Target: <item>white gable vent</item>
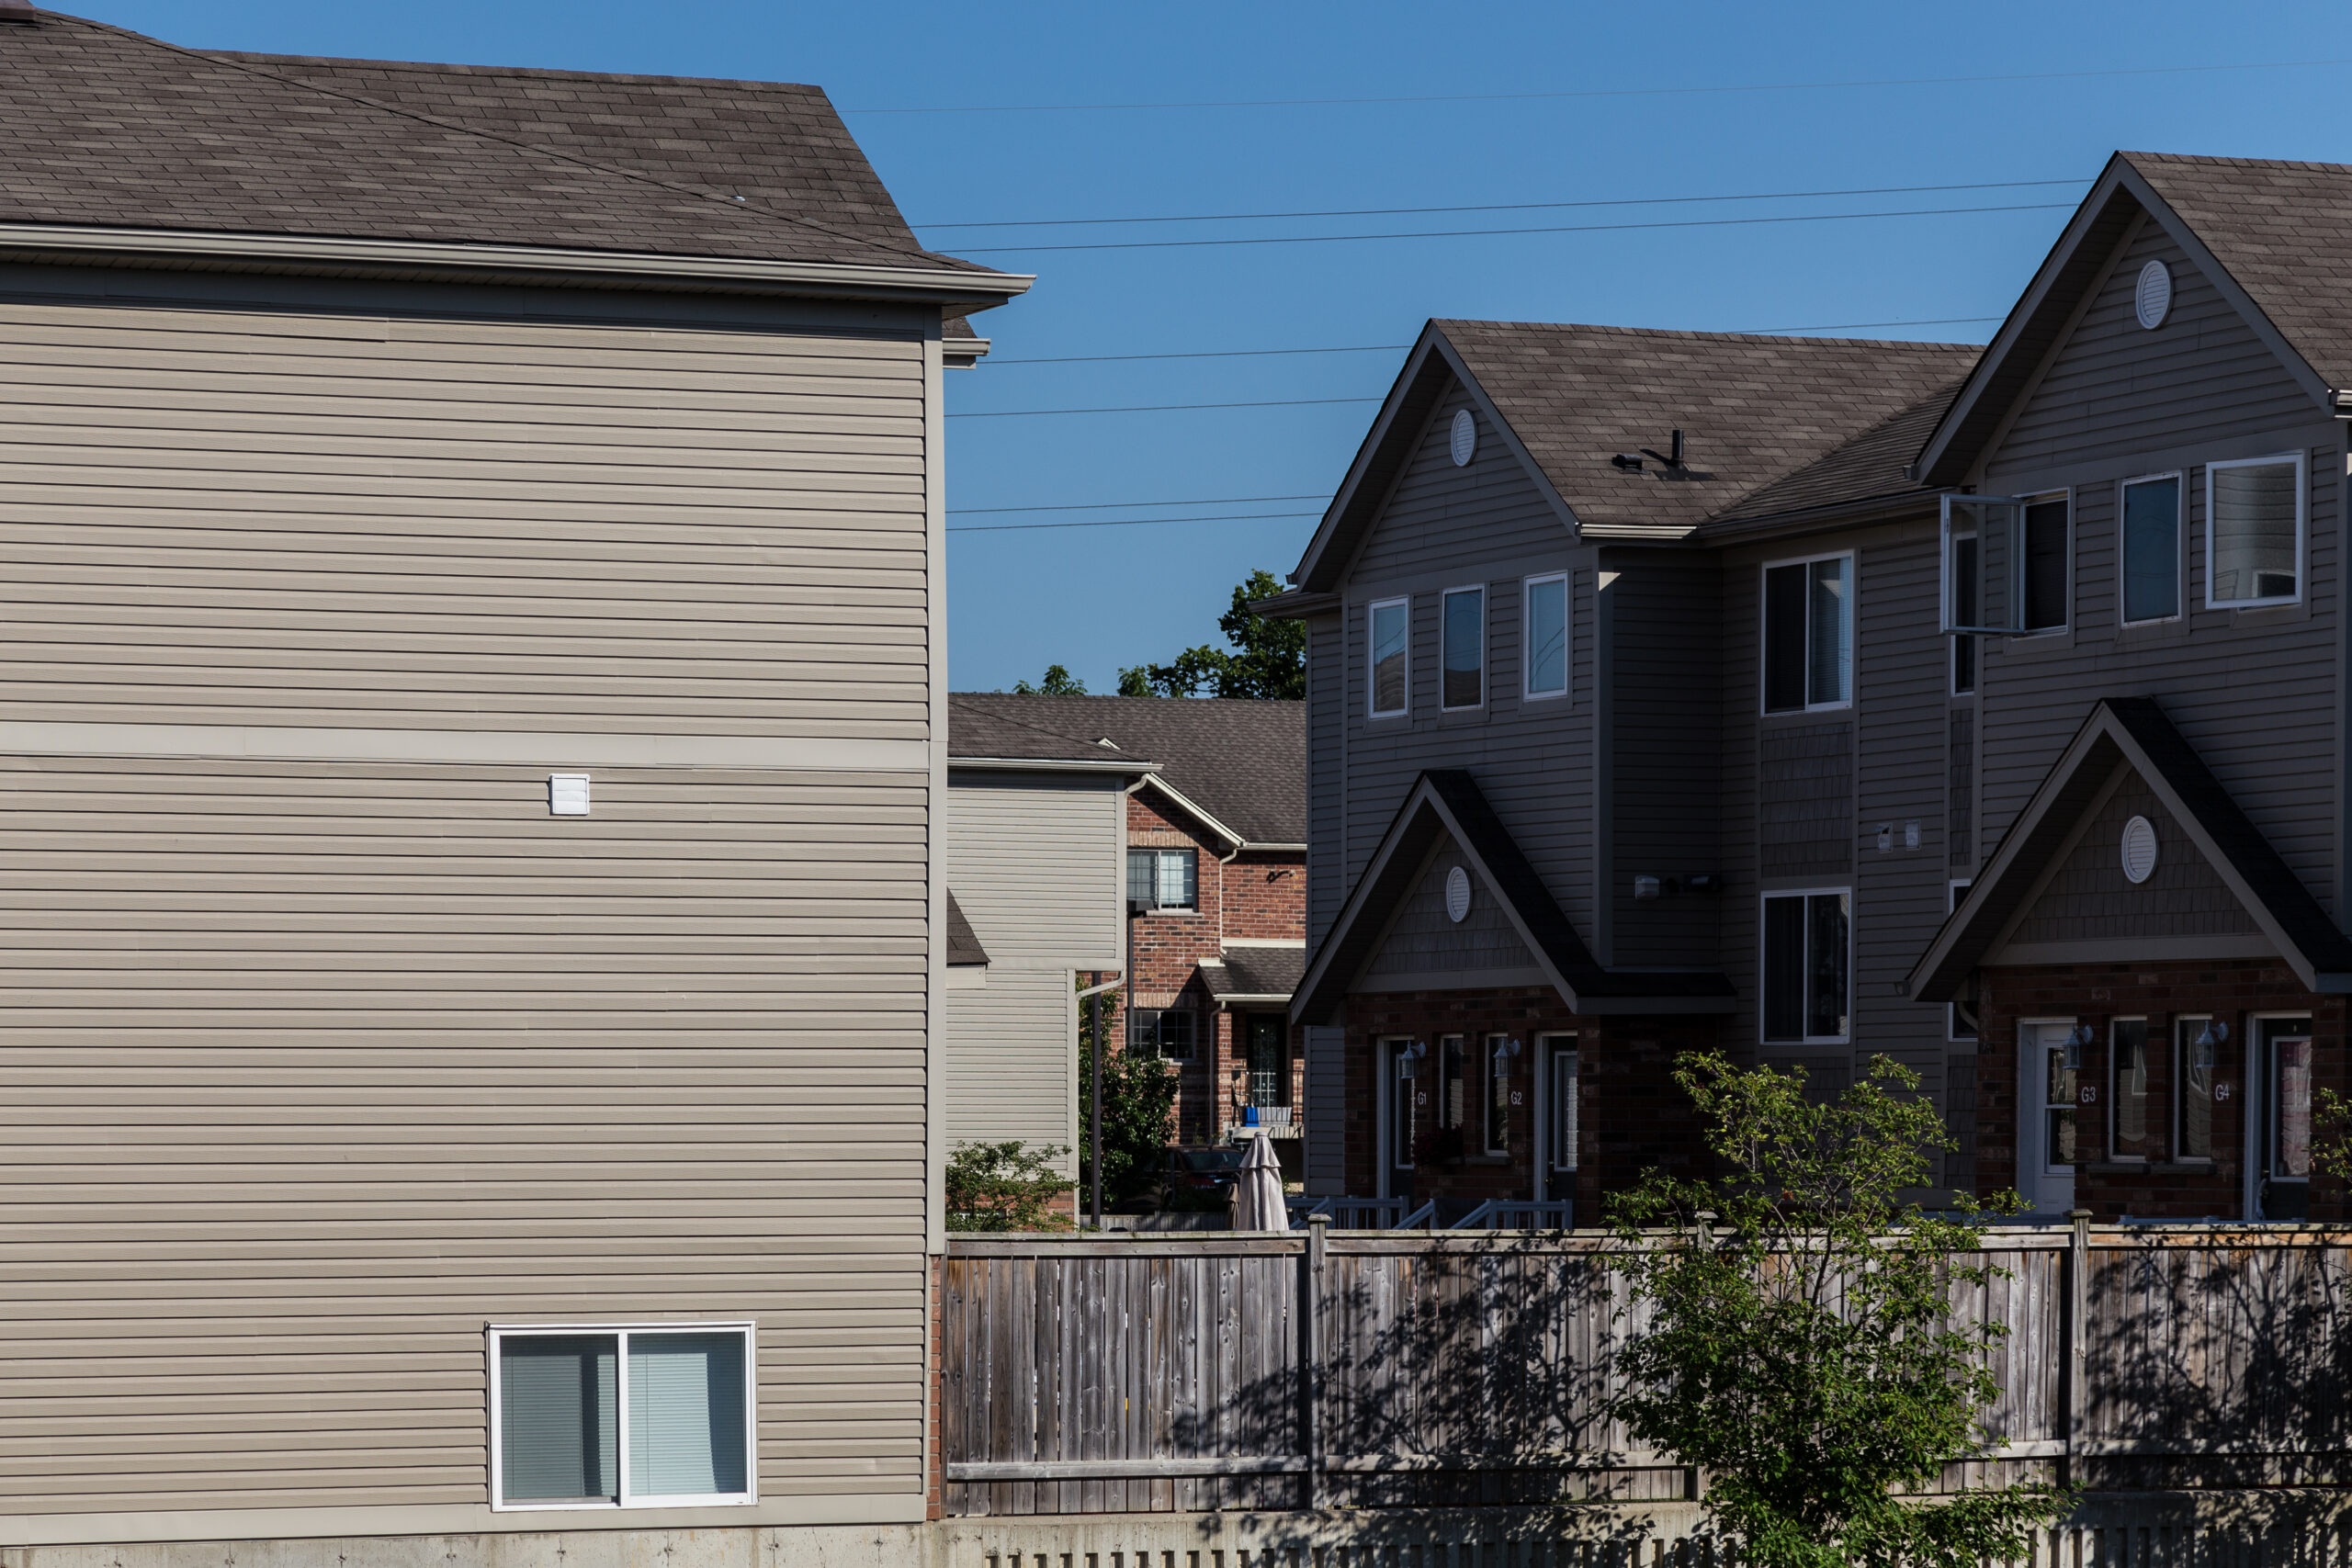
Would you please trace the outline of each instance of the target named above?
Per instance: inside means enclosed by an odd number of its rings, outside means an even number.
[[[1458,467],[1466,466],[1475,456],[1477,437],[1476,420],[1467,409],[1457,411],[1452,422],[1450,434],[1450,451],[1453,463]]]
[[[1458,865],[1450,870],[1445,880],[1445,905],[1450,920],[1458,923],[1465,919],[1470,910],[1472,896],[1471,881],[1464,868]]]
[[[2134,885],[2144,884],[2155,869],[2158,854],[2158,839],[2154,829],[2144,816],[2133,816],[2124,827],[2120,843],[2121,868],[2128,881]]]
[[[2152,259],[2141,269],[2135,289],[2135,315],[2139,324],[2144,329],[2153,331],[2161,325],[2167,316],[2173,297],[2173,286],[2168,268],[2162,260]]]

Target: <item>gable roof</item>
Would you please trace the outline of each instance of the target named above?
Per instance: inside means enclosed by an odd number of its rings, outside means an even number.
[[[136,231],[158,245],[174,234],[460,245],[858,268],[919,276],[969,295],[975,309],[1020,290],[1026,281],[921,248],[820,89],[803,86],[215,53],[193,51],[85,18],[41,12],[36,23],[0,28],[0,227],[14,250],[36,229]]]
[[[1728,531],[1733,525],[1827,507],[1921,499],[1939,493],[1913,480],[1911,466],[1920,447],[1962,385],[1963,378],[1955,378],[1897,413],[1782,479],[1759,488],[1710,521],[1702,532]]]
[[[1292,580],[1306,590],[1328,591],[1340,581],[1438,400],[1458,379],[1561,503],[1564,521],[1588,536],[1671,542],[1953,382],[1980,351],[1975,345],[1684,332],[1571,324],[1432,320],[1425,328]],[[1687,433],[1686,476],[1670,477],[1654,461],[1636,473],[1612,466],[1612,455],[1665,448],[1678,427]]]
[[[951,966],[985,965],[991,962],[951,889],[946,890],[946,964]]]
[[[1987,861],[1970,890],[1913,968],[1905,984],[1916,1000],[1951,1000],[2031,896],[2064,845],[2120,766],[2128,763],[2143,780],[2307,987],[2322,993],[2352,992],[2352,945],[2297,875],[2247,818],[2152,698],[2107,696],[2099,701]]]
[[[1304,702],[1240,699],[1039,695],[958,693],[949,694],[951,760],[992,756],[1116,760],[1156,764],[1149,782],[1238,845],[1303,847],[1306,840],[1306,728]]]
[[[1430,770],[1419,774],[1331,927],[1308,960],[1290,1010],[1293,1022],[1326,1024],[1370,959],[1391,914],[1412,889],[1430,852],[1449,836],[1497,896],[1507,919],[1570,1009],[1580,1013],[1723,1012],[1736,1007],[1736,992],[1727,976],[1709,971],[1604,969],[1597,963],[1466,770]]]
[[[1196,969],[1211,998],[1223,1002],[1290,1000],[1304,971],[1306,955],[1302,946],[1258,947],[1225,947],[1218,961],[1203,962]]]
[[[1923,484],[1958,484],[2064,333],[2077,307],[2105,276],[2119,245],[2143,215],[2164,229],[2313,398],[2320,418],[2352,404],[2352,165],[2118,152],[2112,156],[1924,446],[1917,468]]]

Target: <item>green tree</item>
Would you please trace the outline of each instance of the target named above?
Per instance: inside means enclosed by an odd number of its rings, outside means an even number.
[[[1052,1162],[1069,1152],[1064,1145],[1048,1145],[1032,1149],[1018,1140],[1005,1142],[960,1145],[952,1154],[945,1168],[944,1200],[947,1230],[985,1232],[1068,1230],[1073,1221],[1051,1211],[1054,1201],[1074,1186],[1053,1170]]]
[[[1064,665],[1057,663],[1048,666],[1040,682],[1034,685],[1024,679],[1016,681],[1012,694],[1075,695],[1087,694],[1087,688],[1082,679],[1071,675]]]
[[[1168,664],[1132,667],[1120,671],[1119,692],[1121,695],[1212,696],[1250,699],[1299,699],[1305,696],[1306,627],[1301,621],[1266,619],[1250,611],[1249,603],[1282,592],[1282,584],[1271,571],[1257,570],[1233,590],[1230,607],[1218,622],[1231,650],[1203,644],[1181,652]]]
[[[1720,1178],[1688,1181],[1656,1172],[1609,1205],[1620,1248],[1611,1257],[1650,1319],[1618,1356],[1618,1412],[1634,1438],[1711,1472],[1706,1504],[1714,1520],[1758,1568],[1912,1568],[2022,1558],[2030,1534],[2070,1506],[2072,1494],[2037,1482],[1924,1496],[1951,1462],[1992,1457],[1983,1418],[2000,1393],[1985,1357],[2007,1325],[1951,1311],[1949,1294],[2004,1274],[1974,1250],[1980,1216],[2018,1212],[2014,1193],[1982,1207],[1960,1194],[1950,1215],[1926,1213],[1905,1196],[1930,1185],[1929,1148],[1953,1146],[1914,1073],[1883,1055],[1833,1103],[1807,1099],[1803,1071],[1741,1070],[1712,1052],[1682,1057],[1674,1076],[1699,1106]]]
[[[1102,1122],[1104,1203],[1111,1210],[1154,1193],[1159,1179],[1163,1150],[1169,1145],[1177,1090],[1177,1075],[1163,1060],[1129,1052],[1121,1044],[1116,991],[1102,994],[1102,1031],[1108,1048],[1103,1054]],[[1091,1148],[1086,1135],[1095,1047],[1091,1003],[1081,1000],[1080,1037],[1080,1193],[1091,1194]]]

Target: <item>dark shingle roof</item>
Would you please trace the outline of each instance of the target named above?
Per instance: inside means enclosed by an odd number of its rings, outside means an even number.
[[[1826,456],[1965,373],[1981,351],[1976,345],[1690,333],[1595,326],[1448,320],[1433,322],[1584,526],[1677,536]],[[1611,467],[1611,454],[1664,449],[1675,427],[1688,434],[1687,466],[1701,477],[1669,480],[1652,461],[1639,474]]]
[[[1043,696],[960,693],[950,696],[950,756],[1094,760],[1119,758],[1157,762],[1164,783],[1252,843],[1304,843],[1306,839],[1304,702],[1101,696]],[[1104,738],[1115,743],[1115,750],[1096,744]]]
[[[44,12],[37,25],[0,28],[0,221],[300,236],[557,247],[682,256],[984,271],[921,249],[820,90],[814,87],[382,62],[311,61],[198,52],[83,18]]]
[[[1204,964],[1197,967],[1204,987],[1213,998],[1230,997],[1292,997],[1305,971],[1306,954],[1304,946],[1225,948],[1222,964]]]
[[[2352,165],[2123,152],[2119,154],[2180,218],[2301,355],[2334,388],[2352,387]]]
[[[946,895],[947,936],[946,962],[950,966],[984,965],[989,963],[989,956],[950,888]]]
[[[1956,378],[1890,418],[1788,476],[1757,490],[1711,521],[1719,524],[1856,501],[1929,493],[1905,474],[1962,383]]]

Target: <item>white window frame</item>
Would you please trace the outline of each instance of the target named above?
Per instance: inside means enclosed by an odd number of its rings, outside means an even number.
[[[2119,1152],[2120,1131],[2119,1121],[2121,1098],[2119,1091],[2120,1056],[2117,1047],[2117,1026],[2124,1022],[2139,1022],[2143,1027],[2143,1065],[2154,1053],[2158,1043],[2153,1031],[2158,1017],[2146,1014],[2111,1015],[2107,1021],[2105,1092],[2108,1101],[2103,1121],[2105,1158],[2108,1162],[2149,1165],[2162,1156],[2144,1155],[2129,1155]]]
[[[2130,627],[2154,626],[2177,622],[2185,616],[2188,606],[2187,550],[2188,487],[2185,471],[2179,469],[2131,476],[2118,482],[2115,505],[2115,583],[2116,611],[2120,626]],[[2176,556],[2176,609],[2173,615],[2135,620],[2128,618],[2126,538],[2124,532],[2128,490],[2136,485],[2168,480],[2177,481]]]
[[[1544,1148],[1543,1168],[1549,1198],[1558,1199],[1563,1194],[1549,1189],[1552,1179],[1567,1178],[1573,1196],[1573,1179],[1578,1168],[1581,1105],[1578,1070],[1581,1045],[1577,1032],[1555,1032],[1536,1036],[1537,1059],[1544,1075],[1541,1127]],[[1565,1148],[1559,1113],[1564,1095],[1566,1102]],[[1565,1079],[1562,1075],[1563,1057],[1566,1066]]]
[[[489,1398],[489,1461],[492,1511],[575,1511],[622,1508],[668,1508],[748,1506],[758,1503],[758,1365],[756,1323],[747,1320],[492,1324],[486,1325],[485,1341]],[[739,1333],[744,1340],[745,1493],[635,1497],[628,1482],[628,1338],[633,1333],[663,1335]],[[506,1501],[503,1493],[503,1392],[499,1353],[506,1337],[611,1336],[616,1338],[616,1500]]]
[[[1759,714],[1772,716],[1850,710],[1859,681],[1859,650],[1858,642],[1860,582],[1858,551],[1848,549],[1764,561],[1759,565],[1758,580],[1758,694]],[[1846,641],[1845,695],[1838,701],[1820,703],[1811,701],[1810,687],[1812,619],[1809,596],[1805,612],[1807,700],[1803,707],[1774,709],[1769,706],[1769,575],[1775,568],[1805,567],[1830,559],[1843,559],[1847,565],[1845,579],[1849,591],[1845,601]]]
[[[2259,1089],[2253,1101],[2259,1113],[2258,1136],[2245,1139],[2243,1132],[2255,1126],[2252,1119],[2242,1112],[2243,1165],[2256,1175],[2255,1195],[2258,1200],[2260,1181],[2310,1184],[2310,1174],[2301,1177],[2276,1175],[2271,1168],[2278,1153],[2272,1145],[2278,1111],[2272,1041],[2267,1037],[2266,1024],[2288,1021],[2309,1021],[2310,1027],[2302,1032],[2312,1040],[2315,1068],[2321,1034],[2316,1009],[2276,1010],[2246,1015],[2245,1054],[2253,1068],[2246,1076],[2249,1082],[2259,1080]],[[2319,1084],[2314,1074],[2313,1092],[2314,1112]],[[2258,1161],[2251,1157],[2257,1146],[2262,1156]]]
[[[1487,583],[1471,583],[1444,588],[1439,595],[1437,679],[1440,712],[1460,713],[1478,711],[1487,707],[1490,684],[1489,673],[1491,588]],[[1447,611],[1450,601],[1455,596],[1473,592],[1479,596],[1478,651],[1477,669],[1479,686],[1479,702],[1468,705],[1449,705],[1446,701],[1445,684],[1448,672],[1446,655]]]
[[[1567,571],[1535,574],[1521,580],[1522,621],[1521,651],[1522,700],[1531,701],[1565,700],[1572,690],[1572,593]],[[1561,589],[1561,685],[1556,689],[1535,689],[1532,684],[1533,667],[1533,629],[1532,624],[1532,590],[1538,586],[1557,582]]]
[[[1980,1018],[1978,1032],[1963,1035],[1959,1032],[1958,1013],[1959,1002],[1947,1002],[1945,1006],[1947,1020],[1947,1043],[1979,1044],[1982,1038]],[[1948,879],[1947,915],[1956,912],[1960,903],[1973,886],[1973,877]]]
[[[2296,449],[2255,457],[2209,462],[2205,466],[2204,580],[2206,609],[2267,609],[2302,604],[2309,579],[2309,480],[2307,453]],[[2296,592],[2292,596],[2223,600],[2213,597],[2217,576],[2213,551],[2214,507],[2214,472],[2222,469],[2292,463],[2296,477],[2295,533]]]
[[[2081,1022],[2075,1015],[2020,1017],[2014,1023],[2018,1032],[2017,1056],[2021,1077],[2030,1065],[2033,1075],[2030,1081],[2041,1086],[2031,1093],[2032,1109],[2030,1139],[2033,1157],[2029,1170],[2036,1190],[2030,1199],[2038,1212],[2042,1210],[2040,1189],[2044,1184],[2060,1181],[2073,1184],[2076,1168],[2071,1163],[2061,1166],[2053,1162],[2049,1133],[2049,1113],[2056,1108],[2048,1101],[2047,1058],[2039,1056],[2028,1064],[2023,1032],[2032,1030],[2037,1035],[2034,1050],[2040,1052],[2051,1048],[2038,1038],[2041,1030],[2063,1025],[2071,1033]],[[2077,1118],[2077,1141],[2080,1145],[2079,1084],[2076,1102],[2068,1108]],[[2025,1138],[2019,1137],[2020,1156],[2016,1163],[2020,1173],[2029,1168],[2022,1156]],[[2020,1081],[2019,1111],[2023,1112],[2028,1097]]]
[[[1381,719],[1410,716],[1411,704],[1411,597],[1408,595],[1371,601],[1366,606],[1365,636],[1366,713],[1369,719]],[[1385,710],[1377,707],[1377,628],[1380,612],[1389,608],[1398,609],[1404,620],[1403,649],[1404,673],[1402,683],[1403,704],[1396,708]]]
[[[1770,889],[1758,895],[1757,958],[1758,997],[1758,1043],[1778,1046],[1805,1046],[1847,1043],[1852,1039],[1856,998],[1854,954],[1858,919],[1854,889],[1850,885]],[[1848,929],[1846,938],[1847,1031],[1835,1036],[1804,1035],[1793,1040],[1767,1038],[1766,951],[1767,935],[1763,907],[1768,900],[1841,894],[1847,901]]]

